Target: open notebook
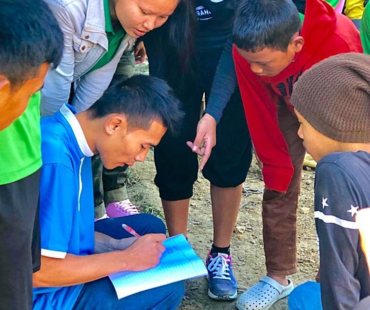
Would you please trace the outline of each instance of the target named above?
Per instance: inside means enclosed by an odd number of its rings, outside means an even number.
[[[183,280],[207,275],[207,270],[202,260],[197,255],[183,235],[179,235],[166,239],[163,243],[166,249],[162,256],[159,264],[155,267],[144,271],[136,272],[121,272],[111,275],[110,278],[113,284],[119,299],[146,290]]]

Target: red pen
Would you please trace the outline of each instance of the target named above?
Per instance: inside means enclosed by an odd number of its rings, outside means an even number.
[[[129,226],[125,224],[122,224],[122,226],[127,232],[136,237],[139,238],[141,237],[136,231]]]

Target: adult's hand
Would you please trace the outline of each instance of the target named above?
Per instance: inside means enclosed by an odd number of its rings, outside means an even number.
[[[165,251],[165,247],[161,244],[167,237],[163,234],[148,234],[139,238],[128,248],[124,251],[122,253],[127,264],[127,268],[124,270],[136,271],[140,271],[148,269],[156,266],[159,262],[163,252]]]
[[[200,164],[200,170],[202,170],[206,164],[211,154],[213,148],[216,144],[216,128],[217,124],[215,119],[210,115],[206,113],[199,122],[197,128],[196,138],[195,138],[194,142],[188,141],[187,144],[192,150],[194,152],[203,157],[203,158]]]
[[[135,53],[134,51],[135,57],[135,62],[136,64],[140,64],[144,62],[146,59],[147,58],[146,49],[143,41],[142,41],[138,43],[135,49]]]

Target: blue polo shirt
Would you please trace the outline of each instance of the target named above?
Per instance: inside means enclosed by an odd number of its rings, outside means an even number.
[[[46,117],[41,120],[42,154],[43,164],[40,185],[40,211],[41,239],[41,255],[64,260],[67,254],[82,255],[92,254],[94,250],[94,214],[93,185],[91,167],[91,158],[93,154],[87,143],[81,127],[75,116],[71,106],[65,105],[53,116]],[[83,285],[76,286],[45,288],[34,288],[33,310],[71,310],[81,290]]]

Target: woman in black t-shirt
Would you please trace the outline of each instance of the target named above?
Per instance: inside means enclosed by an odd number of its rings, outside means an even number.
[[[182,234],[187,235],[188,214],[190,199],[193,194],[193,185],[198,176],[198,164],[197,155],[191,149],[196,134],[197,126],[202,113],[208,122],[218,123],[217,130],[214,134],[217,138],[217,144],[213,149],[212,154],[202,170],[204,177],[210,181],[214,237],[207,260],[209,276],[209,296],[214,299],[231,300],[237,298],[237,287],[231,264],[230,243],[236,221],[242,194],[242,184],[245,180],[252,158],[252,147],[241,99],[236,80],[231,52],[231,38],[233,17],[237,2],[233,0],[197,0],[192,12],[189,5],[177,10],[164,28],[151,33],[144,39],[149,59],[150,74],[165,79],[182,102],[185,118],[181,132],[176,136],[166,135],[155,149],[155,162],[157,170],[155,181],[161,197],[169,233],[171,235]],[[178,36],[174,35],[176,22],[181,23],[182,32],[178,31]],[[185,22],[176,13],[186,17]],[[188,35],[185,40],[181,37],[184,33]],[[205,111],[203,105],[203,95],[205,100]],[[192,216],[196,221],[195,211]],[[167,38],[172,35],[172,39]]]

